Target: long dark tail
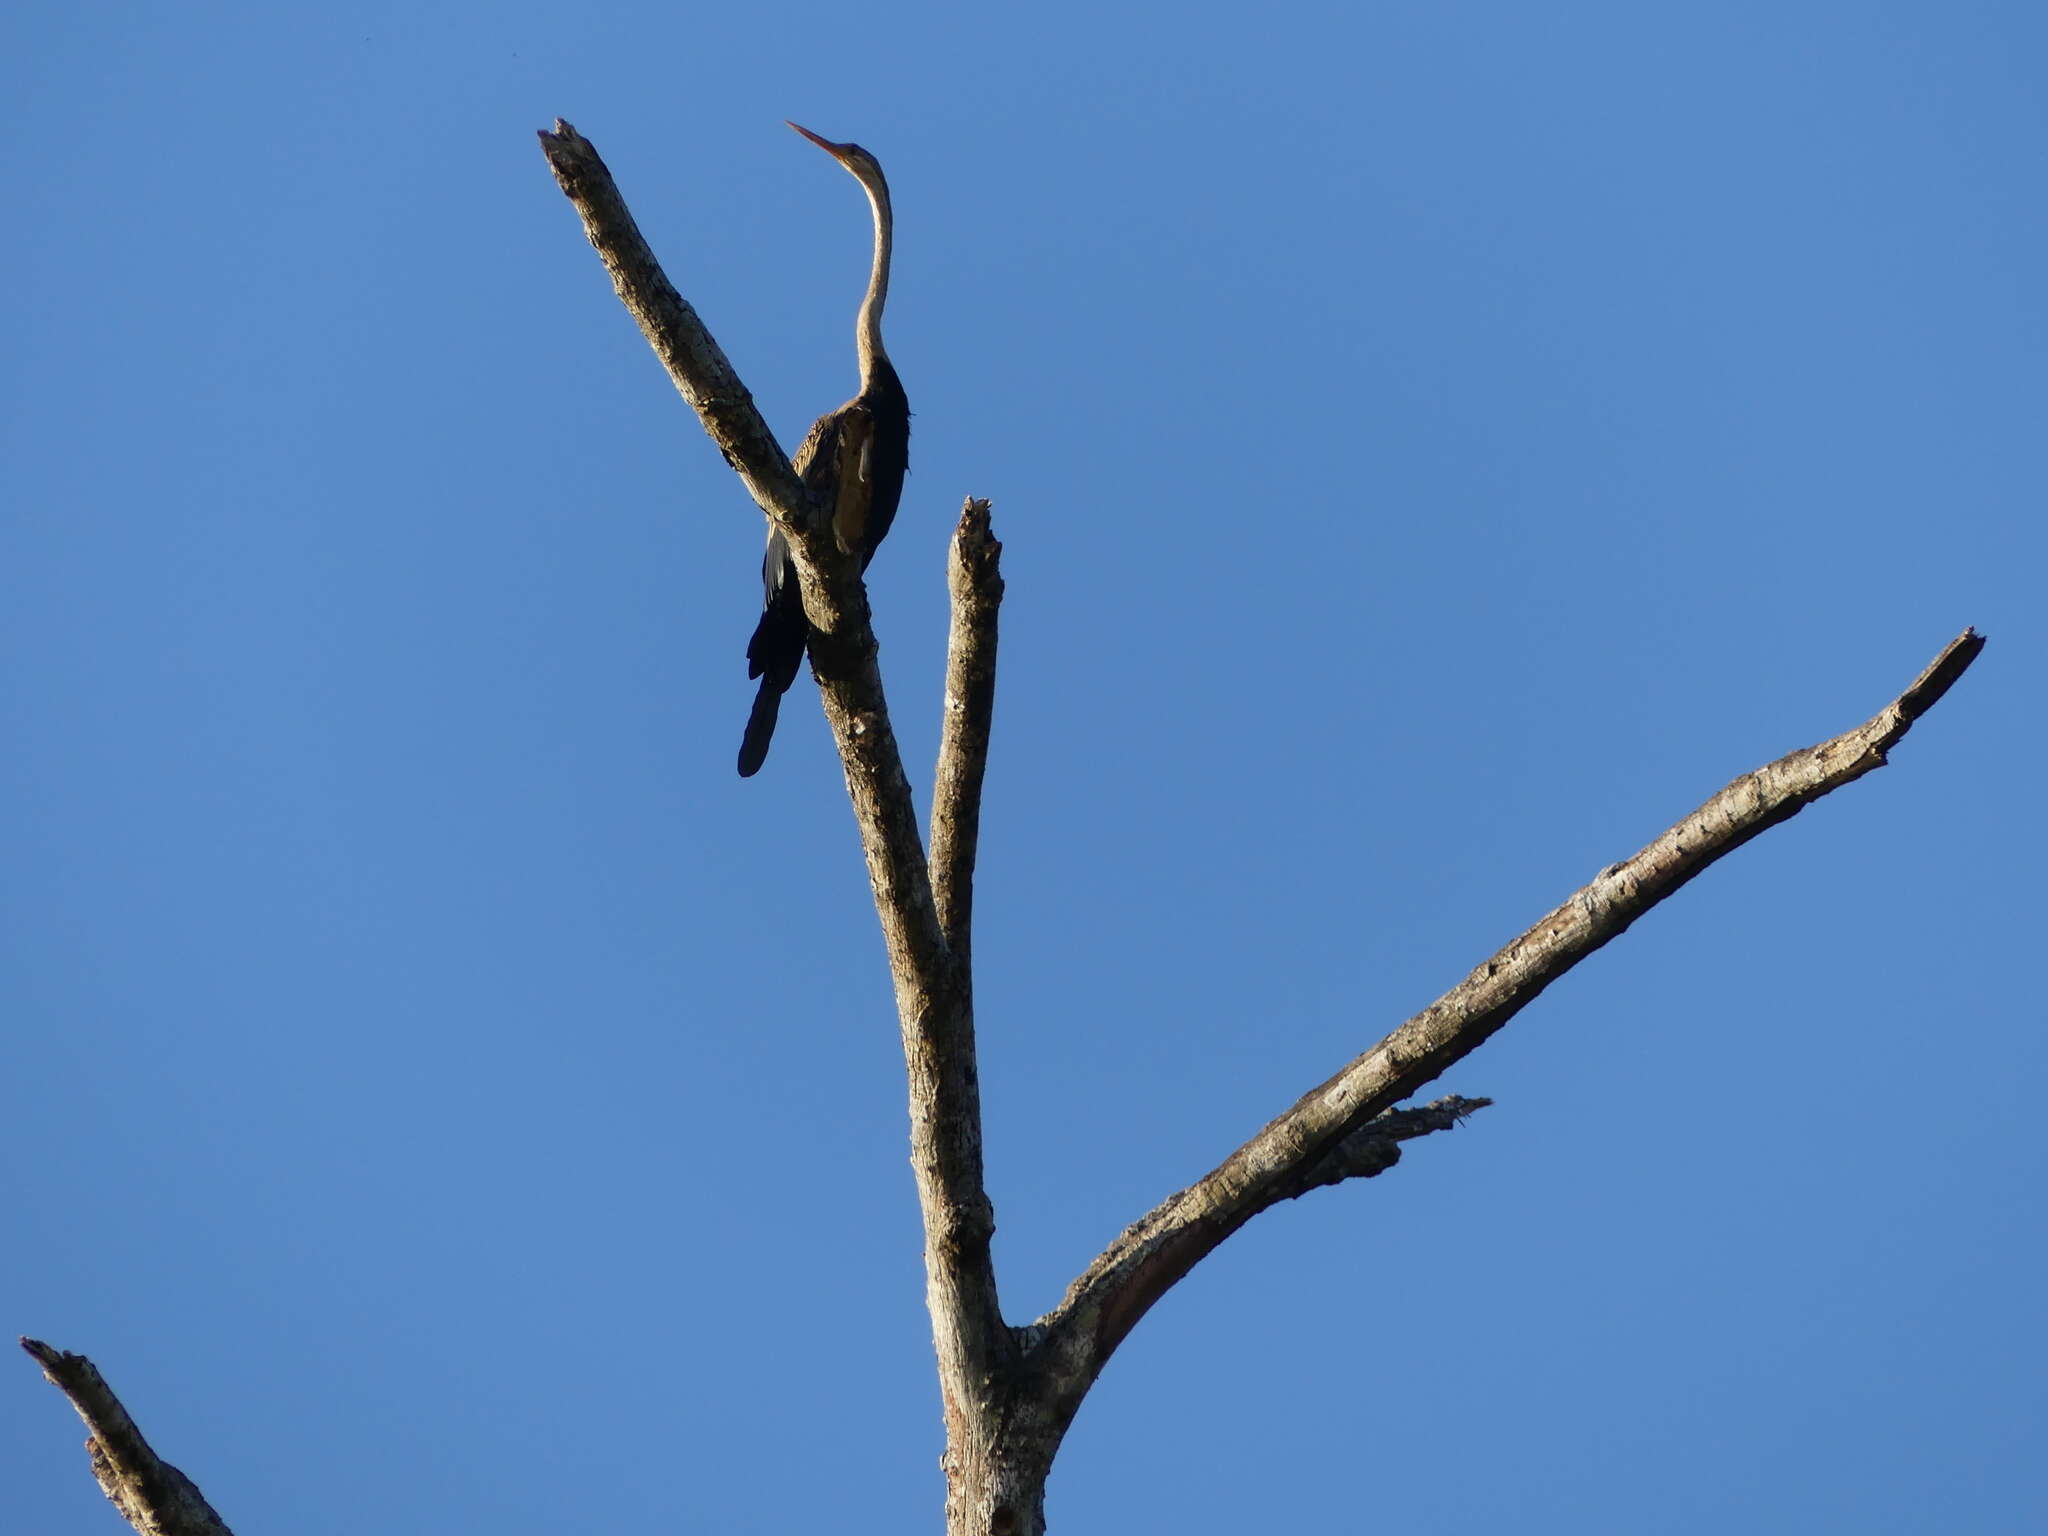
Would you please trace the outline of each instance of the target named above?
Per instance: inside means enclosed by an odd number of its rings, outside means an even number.
[[[738,758],[738,774],[750,778],[763,766],[777,722],[782,695],[791,687],[803,661],[808,631],[797,586],[793,576],[771,596],[748,646],[749,676],[762,679],[744,732]]]
[[[763,678],[745,728],[738,758],[738,771],[741,778],[753,776],[763,766],[778,719],[780,702],[784,689],[776,688],[772,679]]]

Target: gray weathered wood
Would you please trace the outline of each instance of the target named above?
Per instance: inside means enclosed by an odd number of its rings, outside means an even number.
[[[42,1367],[46,1378],[66,1394],[90,1431],[86,1446],[92,1473],[108,1498],[141,1536],[232,1536],[228,1528],[188,1477],[157,1455],[89,1358],[58,1350],[41,1341],[23,1337],[19,1343]]]
[[[811,502],[721,351],[660,270],[592,145],[562,121],[541,143],[629,311],[756,501],[788,534],[803,593],[822,704],[841,756],[892,973],[909,1086],[912,1164],[923,1218],[927,1289],[946,1425],[947,1527],[952,1536],[1039,1536],[1045,1484],[1064,1432],[1110,1356],[1151,1306],[1219,1244],[1273,1204],[1394,1167],[1402,1142],[1450,1129],[1490,1100],[1447,1098],[1408,1110],[1394,1107],[1485,1041],[1553,982],[1721,858],[1820,797],[1870,772],[1975,659],[1984,640],[1967,629],[1894,701],[1865,724],[1740,777],[1633,857],[1609,867],[1445,994],[1288,1108],[1203,1178],[1142,1216],[1086,1267],[1054,1310],[1024,1328],[1003,1323],[990,1249],[995,1217],[984,1184],[969,952],[980,798],[993,707],[1000,555],[985,502],[969,501],[955,536],[949,579],[953,600],[945,721],[928,864],[888,711],[860,571],[834,539],[827,511]],[[157,1536],[219,1536],[227,1529],[189,1480],[157,1457],[89,1361],[32,1340],[21,1341],[88,1422],[94,1474],[134,1528]]]
[[[1074,1281],[1060,1305],[1028,1328],[1003,1325],[989,1247],[995,1220],[984,1184],[969,954],[980,792],[993,707],[996,618],[1002,587],[986,503],[970,502],[954,539],[949,581],[953,602],[945,718],[929,865],[923,854],[879,675],[869,615],[815,537],[797,561],[809,615],[843,622],[818,670],[825,712],[838,742],[892,970],[909,1082],[912,1160],[924,1220],[927,1284],[947,1430],[948,1530],[954,1536],[1036,1536],[1043,1528],[1044,1482],[1071,1417],[1117,1346],[1158,1298],[1219,1244],[1272,1204],[1393,1166],[1400,1141],[1448,1128],[1488,1101],[1451,1099],[1405,1112],[1392,1108],[1487,1039],[1556,979],[1711,864],[1813,800],[1869,771],[1974,658],[1983,640],[1966,630],[1902,696],[1866,725],[1745,775],[1631,859],[1611,867],[1430,1006],[1296,1103],[1205,1177],[1135,1222]],[[607,257],[617,287],[635,317],[688,309],[661,284],[636,292],[653,259]],[[577,202],[600,253],[632,247],[606,220],[630,221],[614,193]],[[773,470],[751,461],[751,439],[699,405],[706,426],[744,477]],[[686,399],[724,406],[745,392],[723,377],[710,394],[677,379]],[[661,328],[641,325],[668,364]]]
[[[952,604],[941,738],[931,818],[931,861],[935,899],[943,934],[964,972],[971,964],[972,878],[977,854],[981,798],[992,727],[999,608],[1004,589],[1000,571],[1001,544],[993,537],[988,501],[968,500],[949,548],[948,581]]]

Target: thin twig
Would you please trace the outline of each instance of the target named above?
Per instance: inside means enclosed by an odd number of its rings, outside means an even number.
[[[982,790],[988,757],[994,703],[999,609],[1005,588],[1000,573],[1001,544],[992,535],[989,501],[969,499],[965,505],[950,548],[948,582],[952,603],[941,744],[936,772],[931,823],[931,859],[934,897],[943,936],[964,974],[971,959],[973,885]]]
[[[230,1531],[187,1476],[157,1456],[125,1409],[88,1358],[56,1349],[38,1340],[22,1337],[19,1343],[42,1366],[45,1376],[68,1397],[91,1433],[86,1446],[93,1473],[106,1495],[135,1530],[145,1536],[232,1536]]]
[[[1452,1095],[1415,1108],[1385,1110],[1336,1144],[1319,1160],[1305,1170],[1298,1187],[1290,1192],[1290,1198],[1357,1178],[1376,1177],[1401,1161],[1400,1142],[1454,1129],[1478,1110],[1492,1106],[1489,1098],[1464,1098]]]

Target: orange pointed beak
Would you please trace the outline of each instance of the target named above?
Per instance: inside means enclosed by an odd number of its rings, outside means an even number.
[[[853,146],[832,142],[792,121],[785,120],[785,124],[838,160],[844,161],[844,152]]]

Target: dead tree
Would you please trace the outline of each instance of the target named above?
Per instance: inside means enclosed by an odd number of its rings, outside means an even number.
[[[970,961],[972,898],[981,790],[990,739],[1001,579],[987,501],[968,500],[952,539],[949,567],[952,612],[942,734],[927,853],[887,710],[857,554],[845,550],[718,346],[659,268],[593,145],[560,120],[540,143],[623,300],[691,408],[785,542],[799,578],[820,696],[843,763],[892,974],[908,1077],[912,1164],[923,1219],[927,1293],[944,1408],[948,1536],[1035,1536],[1044,1529],[1043,1490],[1065,1430],[1111,1355],[1153,1304],[1208,1254],[1262,1211],[1316,1189],[1385,1172],[1401,1158],[1401,1143],[1452,1127],[1491,1101],[1450,1096],[1416,1108],[1398,1106],[1505,1025],[1550,984],[1721,858],[1818,798],[1886,764],[1888,751],[1969,667],[1985,642],[1966,629],[1895,699],[1863,724],[1741,776],[1632,857],[1608,867],[1444,994],[1299,1099],[1197,1181],[1138,1218],[1074,1279],[1057,1307],[1026,1325],[1004,1321],[991,1254],[994,1212],[984,1187]],[[227,1529],[192,1483],[157,1457],[89,1361],[35,1340],[22,1343],[87,1422],[93,1474],[133,1527],[152,1536],[221,1536]]]

